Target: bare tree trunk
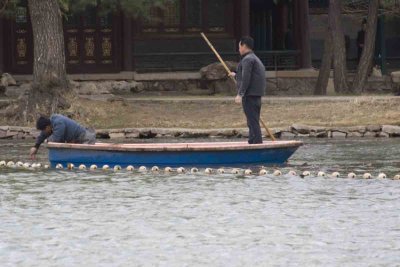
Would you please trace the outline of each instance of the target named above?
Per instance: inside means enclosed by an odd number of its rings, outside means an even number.
[[[334,59],[334,84],[336,92],[341,93],[348,92],[347,71],[346,62],[346,51],[344,33],[341,20],[341,0],[330,0],[329,3],[329,16],[328,14],[329,26],[332,31],[332,39]]]
[[[41,114],[48,115],[70,107],[68,99],[74,95],[69,86],[66,70],[64,38],[62,20],[62,16],[58,0],[28,0],[28,3],[32,26],[34,45],[33,80],[32,88],[27,94],[20,97],[18,101],[8,108],[6,113],[9,118],[18,121],[32,122]]]
[[[374,54],[377,28],[378,15],[380,0],[371,0],[369,4],[367,24],[367,28],[366,32],[364,45],[360,61],[357,70],[356,76],[355,76],[352,88],[353,92],[358,92],[356,93],[362,92],[364,86],[367,79],[368,75],[372,62]]]
[[[58,0],[28,0],[34,40],[34,62],[33,66],[34,84],[42,86],[58,86],[67,87],[67,80],[65,58],[65,51],[62,21],[62,16],[59,5]]]
[[[322,60],[318,78],[314,93],[316,95],[326,95],[327,93],[327,87],[329,80],[333,57],[333,56],[332,33],[329,27],[328,28],[327,35],[326,35],[324,43],[324,52]]]

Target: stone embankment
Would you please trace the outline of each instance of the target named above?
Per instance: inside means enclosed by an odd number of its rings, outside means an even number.
[[[160,75],[159,73],[137,74],[137,73],[123,77],[117,75],[97,75],[90,77],[70,77],[77,80],[71,82],[73,88],[82,96],[101,96],[113,94],[118,95],[123,95],[152,94],[156,93],[160,94],[171,93],[194,95],[226,95],[231,96],[235,95],[237,90],[235,85],[228,77],[226,71],[219,62],[202,67],[199,71],[181,73],[179,72],[171,72]],[[269,71],[266,73],[267,89],[266,93],[270,96],[309,96],[314,95],[314,91],[318,76],[318,71],[314,70],[295,70],[291,71]],[[392,72],[390,76],[371,75],[367,80],[362,93],[385,94],[400,94],[400,72]],[[30,89],[31,85],[29,79],[23,78],[16,76],[16,79],[8,73],[3,73],[0,78],[0,97],[16,98]],[[332,78],[330,77],[327,90],[327,95],[335,95]],[[238,63],[228,61],[227,64],[231,71],[235,71]],[[5,101],[0,104],[5,105]],[[349,79],[352,80],[351,74]]]
[[[167,128],[127,128],[123,129],[97,129],[97,139],[141,139],[164,138],[244,138],[248,137],[248,130],[244,128],[236,129],[189,129]],[[400,137],[400,126],[394,125],[373,125],[363,126],[341,127],[327,127],[300,125],[295,124],[291,126],[283,128],[270,128],[275,137],[284,139],[309,137],[318,138],[340,138],[363,137]],[[36,138],[39,132],[33,128],[12,126],[2,126],[0,129],[0,139],[32,139]]]

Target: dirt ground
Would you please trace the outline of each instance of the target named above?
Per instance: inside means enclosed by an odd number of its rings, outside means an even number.
[[[142,101],[138,99],[134,101],[122,101],[111,102],[95,100],[81,99],[75,104],[72,112],[75,118],[83,124],[97,128],[134,128],[138,127],[183,128],[199,128],[203,129],[216,128],[239,128],[246,127],[245,119],[241,106],[227,100],[215,101],[197,101],[191,98],[178,101]],[[308,100],[286,98],[279,100],[269,101],[263,104],[262,117],[269,127],[280,127],[289,126],[295,123],[319,126],[350,126],[376,124],[387,124],[400,125],[400,98],[388,98],[359,97],[355,98],[333,101],[328,98]],[[0,118],[0,125],[10,125],[4,118]]]

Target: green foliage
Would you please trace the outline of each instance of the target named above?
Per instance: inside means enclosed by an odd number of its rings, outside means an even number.
[[[347,13],[350,13],[363,16],[366,16],[368,12],[368,8],[369,6],[370,0],[342,0],[343,11]],[[380,0],[379,15],[380,16],[384,15],[387,17],[393,17],[400,16],[400,0]]]
[[[398,8],[400,5],[400,0],[381,0],[380,2],[382,7],[385,8]]]
[[[78,13],[83,11],[89,6],[95,7],[98,6],[100,7],[100,11],[106,13],[121,10],[123,10],[126,15],[134,17],[142,16],[146,16],[148,14],[150,7],[154,7],[154,6],[162,8],[166,2],[173,2],[178,0],[103,0],[99,1],[97,0],[59,0],[63,11],[70,13]]]
[[[0,0],[0,16],[3,17],[12,17],[14,13],[19,2],[19,0]]]
[[[99,6],[101,12],[107,13],[116,11],[123,10],[126,15],[134,17],[142,16],[146,16],[149,12],[149,8],[155,6],[161,8],[168,2],[173,2],[179,0],[58,0],[59,2],[61,11],[65,14],[70,14],[79,13],[83,11],[88,7],[95,7]],[[14,12],[17,5],[22,4],[26,5],[27,0],[0,0],[0,16],[12,16]]]

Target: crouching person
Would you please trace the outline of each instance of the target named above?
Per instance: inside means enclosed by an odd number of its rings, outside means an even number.
[[[96,134],[94,130],[85,128],[73,120],[69,118],[58,114],[54,114],[49,118],[43,116],[39,117],[36,124],[36,128],[41,131],[40,135],[37,137],[35,145],[31,148],[30,153],[31,158],[34,159],[40,146],[46,139],[50,142],[65,143],[92,144],[95,144],[96,140]]]

